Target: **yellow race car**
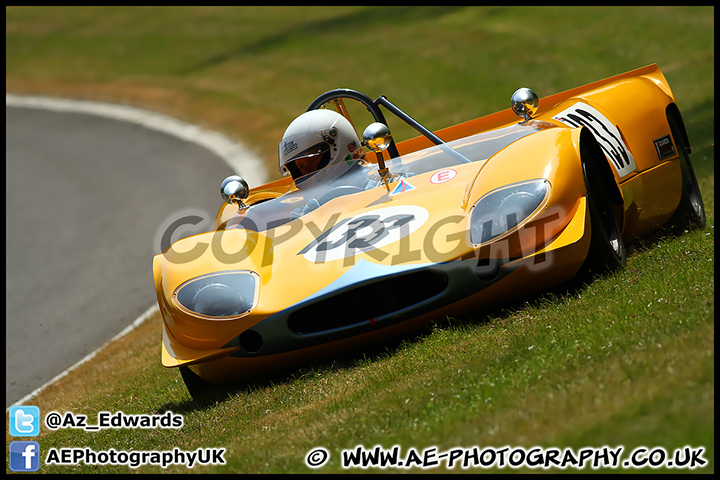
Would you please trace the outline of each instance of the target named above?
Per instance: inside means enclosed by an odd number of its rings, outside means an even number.
[[[669,85],[657,66],[652,65],[541,99],[526,87],[516,91],[507,110],[432,132],[382,96],[374,100],[358,91],[341,89],[325,93],[310,104],[308,111],[331,108],[351,121],[348,104],[359,104],[372,115],[357,155],[301,178],[286,178],[250,189],[242,178],[234,175],[221,182],[221,194],[227,203],[217,213],[214,231],[181,239],[153,260],[154,282],[163,323],[162,365],[179,369],[193,397],[207,385],[258,378],[273,371],[401,335],[445,316],[475,312],[502,301],[542,290],[588,273],[602,273],[624,267],[626,260],[625,242],[663,226],[704,227],[705,211],[689,157],[690,146],[682,118]],[[420,136],[395,143],[384,110],[416,129]],[[279,149],[292,150],[296,145],[286,141]]]

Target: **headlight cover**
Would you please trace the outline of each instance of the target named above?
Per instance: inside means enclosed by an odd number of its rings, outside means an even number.
[[[215,319],[224,319],[241,316],[250,312],[257,302],[258,280],[257,274],[250,271],[235,271],[210,274],[189,280],[178,287],[174,292],[173,299],[176,304],[194,314]]]
[[[487,194],[477,201],[471,212],[470,231],[470,239],[473,245],[479,246],[499,237],[522,223],[536,211],[543,203],[549,194],[550,190],[550,183],[544,179],[539,179],[503,187]]]

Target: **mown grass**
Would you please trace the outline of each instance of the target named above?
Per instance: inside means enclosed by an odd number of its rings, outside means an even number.
[[[636,247],[626,270],[583,287],[571,286],[473,318],[454,319],[409,338],[366,352],[303,367],[262,383],[232,387],[201,403],[190,400],[177,372],[163,369],[158,363],[159,318],[153,318],[130,335],[109,346],[98,358],[47,390],[36,400],[42,411],[75,411],[95,419],[98,411],[134,413],[160,413],[170,410],[185,416],[182,430],[43,431],[39,438],[42,449],[81,446],[97,450],[169,450],[173,448],[226,447],[227,466],[195,469],[200,472],[305,472],[304,455],[316,446],[326,446],[333,456],[322,472],[342,471],[339,451],[359,445],[424,449],[435,445],[441,451],[460,446],[558,446],[578,449],[589,446],[663,447],[670,451],[687,445],[706,447],[707,471],[714,470],[714,325],[713,234],[709,229]],[[47,472],[124,472],[123,467],[49,467],[41,469]],[[168,471],[181,472],[186,469],[172,466]],[[161,470],[144,466],[141,472]]]
[[[320,473],[342,471],[339,452],[357,445],[445,450],[460,446],[626,447],[705,448],[703,472],[714,472],[714,29],[712,8],[647,7],[515,8],[488,7],[366,8],[218,8],[12,7],[6,9],[6,90],[15,93],[37,93],[131,103],[212,127],[245,141],[274,167],[276,144],[286,125],[320,93],[342,85],[376,96],[383,93],[433,129],[505,108],[514,88],[527,85],[545,95],[651,63],[658,63],[673,87],[694,148],[692,155],[709,215],[707,228],[674,237],[659,235],[633,243],[626,270],[586,285],[571,285],[470,317],[448,319],[414,336],[328,361],[307,365],[255,384],[236,386],[199,402],[190,399],[177,371],[162,369],[159,359],[160,321],[156,316],[32,400],[44,413],[72,411],[95,419],[97,412],[160,413],[170,410],[185,416],[181,430],[107,430],[99,432],[41,429],[40,448],[87,447],[97,450],[161,450],[223,447],[227,465],[192,469],[196,472],[308,472],[304,456],[314,447],[325,446],[332,456]],[[126,467],[41,466],[41,473],[133,472]],[[160,467],[141,467],[139,473],[162,471]],[[167,472],[187,472],[184,467],[169,467]]]
[[[707,90],[713,81],[713,8],[637,7],[433,7],[251,7],[140,7],[6,7],[6,90],[18,93],[39,93],[135,104],[219,130],[248,143],[267,161],[271,174],[276,173],[277,144],[286,126],[321,93],[339,87],[358,89],[374,98],[383,94],[433,130],[509,107],[509,96],[520,86],[532,87],[541,97],[655,62],[667,76],[684,113],[699,107],[712,118],[713,104]],[[392,126],[399,138],[414,132],[400,124]]]

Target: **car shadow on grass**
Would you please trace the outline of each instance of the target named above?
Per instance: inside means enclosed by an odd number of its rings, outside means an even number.
[[[187,370],[183,374],[187,389],[193,391],[186,400],[179,402],[168,402],[159,407],[155,413],[160,414],[170,411],[177,413],[187,413],[209,409],[243,394],[297,381],[307,376],[311,376],[354,369],[393,355],[408,342],[416,342],[432,333],[435,328],[442,325],[446,322],[440,322],[422,328],[415,332],[403,336],[399,336],[333,357],[320,360],[310,361],[301,365],[296,365],[267,375],[260,379],[241,381],[220,385],[209,384]]]

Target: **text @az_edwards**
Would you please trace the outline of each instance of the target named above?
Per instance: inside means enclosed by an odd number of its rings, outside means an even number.
[[[96,424],[89,424],[87,416],[70,412],[60,413],[52,410],[45,417],[45,424],[49,429],[54,430],[67,428],[80,429],[88,431],[96,431],[104,429],[158,429],[180,429],[184,424],[183,416],[169,411],[162,414],[129,414],[119,411],[113,413],[106,411],[98,412]]]

